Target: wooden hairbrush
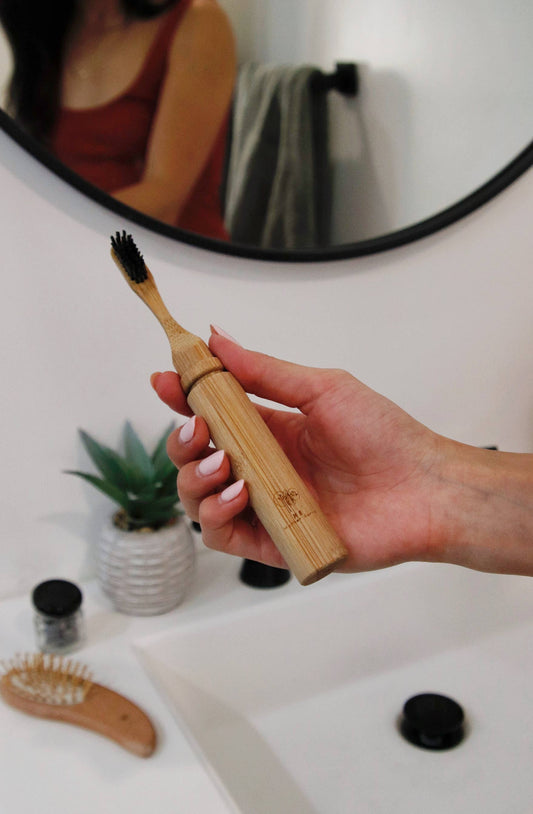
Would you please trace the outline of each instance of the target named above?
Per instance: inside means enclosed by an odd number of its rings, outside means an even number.
[[[331,528],[321,510],[241,386],[200,338],[182,328],[172,317],[163,302],[151,274],[131,236],[118,233],[111,238],[113,259],[132,289],[152,311],[164,329],[169,340],[174,366],[179,375],[189,405],[195,414],[205,419],[216,448],[226,450],[235,477],[246,482],[252,508],[283,556],[288,567],[304,586],[322,578],[339,566],[348,555],[345,547]]]
[[[0,680],[0,693],[7,704],[31,715],[67,722],[99,733],[113,740],[129,751],[141,757],[151,756],[156,744],[156,734],[150,719],[137,705],[108,688],[92,682],[89,672],[84,665],[49,654],[39,654],[20,655],[4,666],[5,671]]]

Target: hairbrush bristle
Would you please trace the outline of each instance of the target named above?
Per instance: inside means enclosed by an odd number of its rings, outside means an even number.
[[[20,696],[35,701],[55,705],[71,705],[80,703],[84,700],[91,685],[91,676],[85,665],[55,655],[37,653],[39,654],[22,654],[3,664],[4,672],[3,680],[8,682],[12,690]]]
[[[143,283],[148,277],[146,266],[142,255],[135,243],[131,235],[126,234],[124,229],[122,233],[116,232],[115,236],[111,236],[111,242],[112,248],[123,269],[133,283]]]

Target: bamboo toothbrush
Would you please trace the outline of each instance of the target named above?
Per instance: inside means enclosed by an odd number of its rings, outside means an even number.
[[[31,654],[17,657],[4,666],[5,672],[0,679],[0,693],[7,704],[31,715],[67,722],[99,733],[113,740],[129,751],[141,757],[149,757],[155,749],[156,735],[151,722],[145,713],[136,705],[111,689],[92,682],[88,670],[84,665],[52,655]]]
[[[323,578],[344,561],[347,551],[332,529],[304,483],[294,469],[241,386],[200,338],[182,328],[169,313],[161,298],[152,276],[131,236],[118,233],[111,240],[113,258],[131,288],[153,312],[165,331],[170,344],[173,362],[192,411],[205,419],[216,447],[227,451],[234,476],[246,482],[252,507],[284,558],[289,568],[304,586]]]

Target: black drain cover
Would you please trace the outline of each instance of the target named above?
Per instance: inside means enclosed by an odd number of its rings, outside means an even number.
[[[422,748],[434,750],[442,750],[451,748],[459,744],[464,736],[464,713],[462,708],[457,702],[450,698],[439,694],[429,693],[424,693],[412,697],[404,704],[402,716],[400,722],[400,730],[403,736],[411,743]]]

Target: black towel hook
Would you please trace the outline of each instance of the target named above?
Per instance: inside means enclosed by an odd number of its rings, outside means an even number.
[[[321,91],[328,91],[333,89],[346,96],[356,96],[359,90],[359,77],[357,64],[340,62],[336,64],[336,71],[329,75],[317,70],[312,79],[312,86],[314,90]]]

